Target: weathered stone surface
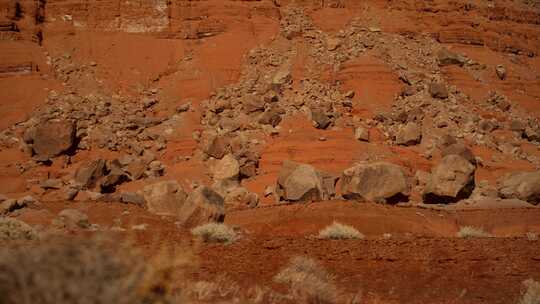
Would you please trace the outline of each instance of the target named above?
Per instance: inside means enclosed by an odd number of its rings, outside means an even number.
[[[284,114],[284,110],[278,107],[272,107],[268,109],[263,113],[261,115],[258,122],[262,124],[272,125],[274,127],[278,126],[282,120],[281,114]]]
[[[71,122],[62,120],[53,120],[38,124],[29,136],[32,144],[32,150],[37,161],[47,161],[68,151],[74,147],[76,131],[75,124]]]
[[[25,207],[25,205],[20,205],[18,201],[14,199],[8,199],[0,203],[0,215],[5,214],[6,214],[15,210],[20,209]]]
[[[182,187],[175,181],[164,181],[145,186],[142,191],[142,194],[146,202],[146,207],[149,212],[160,215],[173,216],[181,216],[182,208],[188,196]]]
[[[323,200],[327,196],[323,188],[323,182],[321,174],[313,167],[309,165],[286,160],[284,161],[278,178],[276,190],[280,197],[281,198],[287,201],[297,201],[302,202]]]
[[[445,48],[443,48],[438,52],[437,53],[437,57],[440,66],[455,65],[463,66],[463,65],[466,61],[466,59],[462,56],[458,54],[452,52]]]
[[[217,159],[220,159],[228,153],[230,152],[230,140],[228,137],[222,136],[216,136],[210,143],[206,148],[205,151],[206,154]]]
[[[132,204],[142,206],[146,205],[146,201],[143,195],[139,194],[140,193],[128,192],[124,192],[120,194],[121,203],[122,202],[128,204]]]
[[[453,154],[458,155],[467,160],[476,167],[476,160],[474,155],[472,151],[466,146],[462,143],[455,143],[448,145],[444,146],[441,150],[441,154],[443,158],[448,155],[452,155]]]
[[[445,85],[441,83],[431,83],[429,86],[429,91],[430,95],[434,98],[440,99],[444,99],[448,98],[448,91]]]
[[[379,202],[383,201],[393,203],[405,200],[409,192],[409,186],[407,182],[406,176],[402,168],[397,165],[385,162],[367,163],[357,165],[344,171],[341,180],[341,192],[345,199],[360,199],[368,201]]]
[[[105,175],[106,162],[102,158],[94,161],[89,162],[81,166],[77,171],[75,175],[75,181],[79,184],[84,188],[88,188],[88,189],[92,188],[96,185],[97,181]]]
[[[501,178],[498,182],[498,187],[499,195],[504,198],[514,198],[526,201],[532,204],[536,205],[540,203],[540,171],[533,172],[521,172],[509,174]]]
[[[402,145],[409,146],[418,144],[421,141],[422,137],[422,131],[419,125],[415,123],[411,122],[404,126],[400,129],[396,136],[396,140],[397,144]]]
[[[228,208],[253,208],[257,206],[259,202],[259,196],[255,193],[249,192],[246,188],[240,187],[236,187],[227,193],[224,199],[225,206]]]
[[[236,159],[232,154],[228,154],[221,159],[222,160],[217,161],[214,167],[213,172],[214,179],[219,180],[236,180],[239,178],[240,168],[239,162]]]
[[[366,128],[362,126],[356,127],[354,135],[356,139],[362,141],[369,142],[369,130]]]
[[[475,187],[474,174],[475,170],[475,166],[466,159],[456,154],[451,154],[444,157],[439,164],[432,169],[431,178],[427,185],[423,195],[424,201],[426,203],[454,203],[462,199],[469,198]]]
[[[290,69],[283,68],[279,70],[278,70],[272,79],[272,85],[277,91],[281,90],[284,85],[289,85],[292,81],[292,76],[289,70]]]
[[[311,112],[311,116],[313,121],[316,128],[321,129],[325,129],[329,127],[332,123],[332,118],[326,113],[321,109],[312,109]]]
[[[219,194],[206,186],[202,186],[195,189],[188,197],[180,210],[178,220],[182,225],[189,226],[195,226],[211,222],[223,222],[225,217],[224,198]]]
[[[57,190],[62,188],[63,184],[62,180],[60,179],[47,179],[40,184],[40,187],[44,189],[45,190],[51,190],[49,189]]]

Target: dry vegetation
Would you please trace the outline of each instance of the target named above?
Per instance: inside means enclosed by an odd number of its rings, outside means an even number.
[[[235,241],[237,236],[234,230],[224,224],[216,223],[209,223],[197,227],[192,229],[191,231],[194,236],[200,237],[203,241],[208,242],[231,243]]]
[[[538,234],[533,232],[528,232],[527,231],[526,236],[529,241],[537,241],[538,239]]]
[[[165,258],[161,256],[154,259],[146,260],[133,248],[126,245],[117,245],[111,241],[96,239],[53,238],[48,240],[19,243],[13,243],[0,249],[0,303],[11,304],[41,304],[114,303],[121,304],[169,302],[178,298],[172,292],[172,285],[179,277],[172,274],[181,274],[173,270],[180,266],[181,259],[172,257]]]
[[[524,280],[523,284],[525,288],[524,292],[520,301],[519,304],[540,304],[540,282],[536,281],[532,279],[529,279],[525,281]]]
[[[366,237],[352,226],[342,224],[338,222],[334,222],[319,232],[318,238],[322,239],[362,239]]]
[[[32,227],[25,223],[16,219],[5,217],[0,217],[0,241],[17,240],[33,240],[38,238],[38,234]]]
[[[289,286],[291,295],[301,303],[335,303],[338,296],[337,286],[334,283],[334,277],[331,275],[314,260],[310,258],[302,257],[294,257],[285,268],[274,277],[275,281]]]
[[[481,228],[470,226],[463,226],[465,227],[461,227],[457,234],[458,237],[467,239],[470,238],[485,238],[492,237],[492,235]]]

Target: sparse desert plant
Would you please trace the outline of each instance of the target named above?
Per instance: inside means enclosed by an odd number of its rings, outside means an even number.
[[[525,288],[521,298],[519,302],[519,304],[540,304],[540,282],[536,281],[532,279],[528,279],[523,282],[523,284]]]
[[[334,223],[319,231],[318,237],[321,239],[363,239],[365,236],[352,226],[342,224],[338,222],[334,221]]]
[[[231,243],[235,241],[237,237],[235,231],[231,228],[224,224],[218,223],[209,223],[194,228],[190,231],[193,235],[201,238],[206,242],[210,242]]]
[[[12,218],[5,217],[0,217],[0,241],[19,240],[34,240],[38,238],[38,233],[29,225],[19,220]]]
[[[485,231],[481,228],[470,226],[465,226],[461,227],[457,234],[458,237],[467,239],[470,238],[483,238],[492,237],[492,235]]]
[[[162,302],[172,296],[170,284],[177,281],[177,277],[171,273],[179,268],[175,259],[167,258],[154,262],[154,258],[146,259],[131,247],[116,244],[112,241],[63,237],[31,242],[11,244],[0,248],[0,303],[11,304],[73,304],[86,303],[105,304],[110,303],[129,304]]]
[[[529,241],[537,241],[538,239],[538,234],[533,232],[528,232],[527,231],[526,236]]]
[[[277,274],[274,278],[275,282],[289,285],[292,296],[297,303],[316,303],[320,304],[327,303],[335,303],[338,296],[337,288],[334,283],[334,277],[331,275],[314,260],[310,258],[302,257],[296,257],[290,260],[288,265]]]

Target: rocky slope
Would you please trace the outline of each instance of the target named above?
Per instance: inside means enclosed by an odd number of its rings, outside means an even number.
[[[96,230],[107,231],[113,220],[123,207],[141,213],[166,232],[172,221],[182,230],[211,221],[224,221],[255,232],[267,225],[284,225],[292,238],[322,227],[340,204],[364,202],[360,209],[379,203],[397,218],[414,221],[405,210],[437,209],[444,214],[459,211],[458,221],[471,212],[484,212],[510,228],[491,232],[505,237],[540,231],[540,148],[540,38],[540,8],[537,1],[329,1],[239,1],[217,0],[195,1],[97,1],[43,0],[35,1],[0,1],[0,115],[4,116],[0,123],[0,213],[48,227],[61,205],[83,206]],[[291,205],[339,200],[327,213],[318,211],[289,219],[299,223],[294,228],[286,222],[265,222]],[[525,279],[525,266],[535,267],[534,250],[519,240],[520,278]],[[452,236],[459,225],[445,231],[447,223],[434,216],[431,238]],[[495,303],[494,296],[484,295],[483,286],[478,286],[482,297],[459,298],[464,303]],[[523,223],[504,221],[506,209],[530,215]],[[296,252],[316,246],[309,241],[297,248],[284,239],[278,245]],[[389,225],[399,233],[421,235],[415,228]],[[477,217],[471,224],[483,227],[489,223]],[[451,299],[451,293],[439,292],[442,302]],[[396,300],[401,301],[411,295],[401,292]],[[265,231],[260,237],[272,237],[276,232]],[[341,220],[358,224],[355,216]],[[426,242],[427,249],[437,247],[433,241]],[[370,286],[380,294],[381,285]],[[375,214],[383,219],[386,210]],[[508,293],[515,297],[516,287]]]

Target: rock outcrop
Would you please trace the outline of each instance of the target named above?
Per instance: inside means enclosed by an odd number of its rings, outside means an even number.
[[[431,177],[424,190],[423,197],[425,203],[454,203],[462,199],[468,198],[472,193],[475,187],[474,172],[475,174],[475,166],[468,160],[456,154],[451,154],[444,157],[437,166],[432,169]]]
[[[378,162],[374,163],[365,163],[357,165],[344,171],[341,178],[341,192],[344,198],[349,199],[357,199],[374,202],[384,202],[393,203],[406,200],[409,192],[409,187],[406,176],[403,169],[399,166],[391,163],[383,162]]]
[[[529,202],[530,203],[536,205],[540,203],[540,171],[533,172],[525,172],[511,173],[501,178],[498,182],[498,186],[499,195],[504,198],[514,198]]]
[[[329,199],[335,194],[335,184],[338,179],[327,173],[317,171],[313,166],[285,160],[279,174],[276,188],[276,192],[280,198],[286,201],[299,202],[317,201]]]

